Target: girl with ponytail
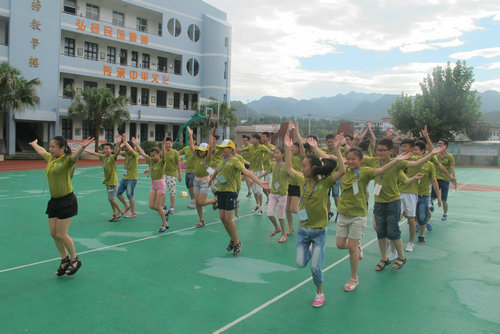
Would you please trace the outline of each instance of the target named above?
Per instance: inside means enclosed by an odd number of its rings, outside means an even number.
[[[44,158],[47,163],[46,173],[51,194],[51,198],[48,204],[46,212],[49,223],[50,233],[53,238],[61,257],[61,262],[56,272],[56,276],[71,275],[76,274],[82,263],[76,254],[74,243],[67,233],[73,216],[77,215],[78,211],[77,199],[73,192],[72,181],[73,172],[77,161],[86,147],[94,141],[94,138],[88,138],[84,140],[79,150],[71,154],[71,150],[65,138],[60,136],[55,136],[49,143],[49,153],[43,147],[39,146],[36,139],[30,143],[36,152]]]
[[[323,292],[323,273],[322,269],[324,257],[327,232],[328,216],[327,204],[329,188],[345,173],[345,167],[343,163],[339,163],[339,168],[337,172],[333,173],[337,163],[331,159],[321,159],[316,156],[308,156],[302,162],[302,172],[295,171],[292,166],[292,156],[291,149],[293,145],[292,139],[286,134],[284,143],[285,145],[285,164],[286,170],[292,179],[300,186],[301,194],[298,206],[299,226],[297,240],[296,263],[298,267],[305,267],[310,260],[311,262],[311,270],[314,283],[316,286],[316,296],[313,303],[313,307],[319,307],[323,306],[325,299]],[[337,160],[342,162],[342,157],[340,149],[341,138],[337,138],[335,142],[335,151]],[[318,150],[316,141],[310,140],[310,144],[314,150]]]

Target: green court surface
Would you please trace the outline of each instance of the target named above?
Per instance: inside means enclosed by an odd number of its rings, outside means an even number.
[[[214,332],[245,333],[500,333],[500,192],[450,191],[450,220],[441,222],[441,209],[437,209],[431,221],[435,231],[426,234],[427,243],[408,255],[408,262],[400,272],[389,268],[382,272],[373,271],[380,257],[370,217],[363,243],[366,254],[359,271],[360,284],[355,292],[347,293],[342,290],[350,275],[347,252],[335,248],[335,224],[330,224],[324,265],[326,302],[323,308],[315,309],[311,306],[315,293],[309,268],[300,269],[295,266],[295,234],[284,244],[279,244],[276,237],[270,238],[271,225],[267,218],[250,214],[255,200],[246,198],[246,186],[242,189],[240,216],[237,227],[244,246],[240,256],[235,258],[225,250],[229,239],[216,213],[210,208],[205,208],[207,226],[199,230],[193,227],[198,222],[196,210],[186,208],[188,199],[178,197],[176,212],[170,219],[171,230],[158,235],[159,216],[148,208],[150,182],[142,173],[136,191],[138,217],[111,223],[107,221],[110,213],[100,167],[82,167],[75,170],[74,186],[79,202],[79,215],[74,218],[70,232],[84,265],[75,276],[58,278],[54,274],[59,262],[57,250],[49,234],[45,210],[49,195],[44,170],[0,173],[0,333],[210,333]],[[459,169],[456,174],[462,184],[500,185],[500,169]],[[402,222],[403,241],[406,246],[408,232],[407,225]],[[177,191],[186,190],[183,181]]]

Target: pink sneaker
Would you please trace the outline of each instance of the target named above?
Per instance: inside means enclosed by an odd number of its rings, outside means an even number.
[[[125,218],[132,218],[136,217],[136,213],[131,213],[127,215],[126,214]]]
[[[316,294],[316,298],[315,298],[313,303],[313,307],[318,308],[323,306],[325,301],[325,298],[324,294]]]

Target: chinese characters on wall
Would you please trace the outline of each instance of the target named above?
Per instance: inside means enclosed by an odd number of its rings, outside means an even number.
[[[40,20],[35,17],[31,22],[31,27],[35,35],[36,34],[42,30],[42,25]],[[31,7],[34,14],[39,13],[41,9],[42,5],[41,1],[39,0],[33,0],[32,3]],[[29,61],[29,66],[34,68],[38,68],[40,64],[39,63],[39,59],[36,55],[36,52],[34,55],[30,56]],[[36,50],[40,44],[39,38],[34,35],[31,40],[31,43],[33,50]]]

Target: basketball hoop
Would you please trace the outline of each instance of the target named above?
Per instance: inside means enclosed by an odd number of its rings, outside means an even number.
[[[215,124],[219,121],[218,120],[217,114],[208,114],[208,118],[210,122],[211,121],[214,125]]]

